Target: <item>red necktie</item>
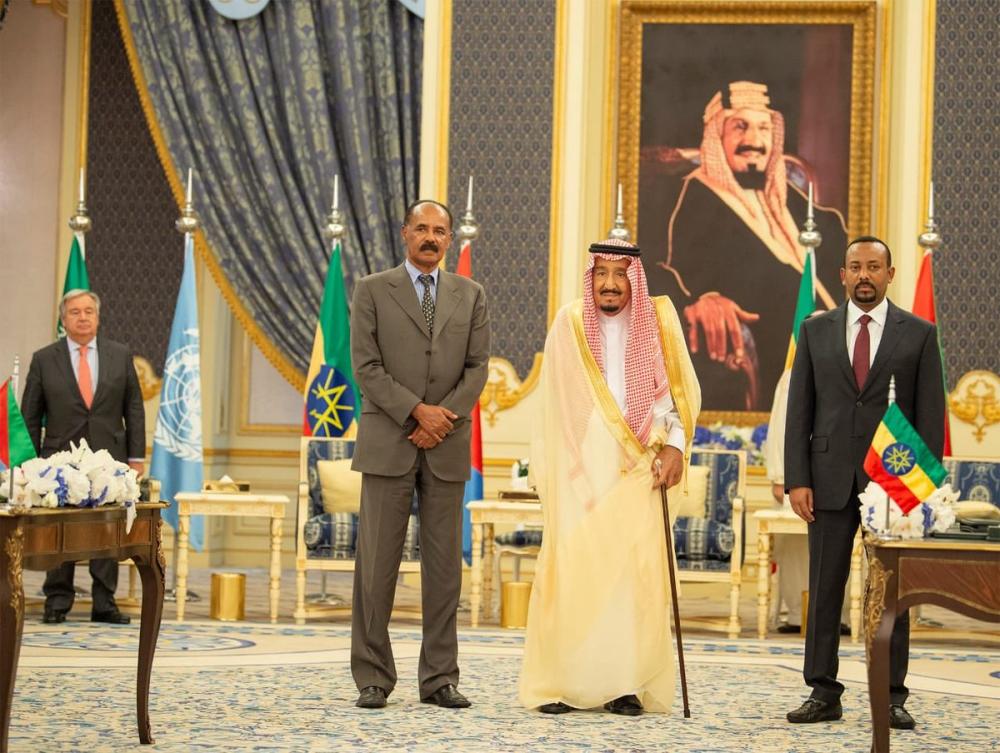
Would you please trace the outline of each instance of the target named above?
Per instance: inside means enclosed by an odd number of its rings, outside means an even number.
[[[78,378],[78,383],[81,395],[88,409],[91,407],[93,396],[92,377],[87,356],[88,346],[81,345],[79,351]]]
[[[853,361],[853,368],[858,390],[862,390],[868,375],[870,367],[870,334],[868,328],[868,324],[873,318],[864,313],[859,320],[860,327],[854,344]]]

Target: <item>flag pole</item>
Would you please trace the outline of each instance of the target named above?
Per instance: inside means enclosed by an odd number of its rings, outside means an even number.
[[[15,354],[14,361],[13,372],[10,381],[10,388],[11,392],[16,402],[18,389],[20,361],[19,355]],[[10,464],[8,469],[9,481],[8,505],[13,505],[14,501],[14,464],[12,458],[8,457]]]
[[[896,395],[895,378],[893,373],[890,378],[888,393],[888,404],[891,405],[896,402]],[[890,513],[892,502],[892,500],[886,492],[886,502],[885,525],[886,536],[889,537],[890,523]]]
[[[677,580],[674,561],[674,551],[669,513],[667,490],[665,486],[661,484],[660,489],[661,500],[664,522],[664,528],[669,568],[671,595],[678,655],[678,662],[682,693],[683,707],[683,714],[686,719],[691,717],[689,705],[687,684],[683,650],[682,632],[677,591]],[[662,466],[661,460],[656,459],[655,463],[658,473]]]
[[[193,235],[199,226],[198,216],[193,206],[193,168],[189,166],[185,197],[185,204],[180,217],[175,222],[175,229],[184,236],[186,244],[189,235]],[[172,557],[172,574],[173,586],[164,596],[165,601],[177,601],[177,581],[178,575],[177,571],[179,551],[178,541],[179,535],[179,525],[175,535]],[[193,602],[200,601],[200,595],[186,588],[186,600]]]

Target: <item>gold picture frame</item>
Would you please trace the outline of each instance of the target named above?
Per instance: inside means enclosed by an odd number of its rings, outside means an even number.
[[[801,115],[819,53],[809,46],[822,37],[838,53],[841,99],[829,103],[829,117],[838,121],[838,149],[823,152],[826,163],[836,165],[837,181],[827,181],[840,201],[828,207],[840,218],[845,238],[870,232],[872,219],[877,54],[876,31],[878,10],[876,0],[794,0],[766,1],[622,0],[618,16],[618,56],[613,56],[609,76],[617,81],[616,179],[623,185],[623,207],[627,225],[636,231],[653,294],[671,293],[657,288],[656,266],[669,270],[674,247],[648,241],[650,225],[662,222],[662,235],[673,243],[673,221],[681,200],[665,192],[663,208],[649,209],[654,201],[642,166],[650,164],[650,132],[670,118],[685,120],[676,133],[698,130],[695,138],[677,142],[670,159],[681,156],[668,179],[682,180],[685,158],[696,168],[700,165],[703,110],[718,90],[726,103],[730,83],[742,80],[765,83],[769,88],[770,108],[791,117],[799,147],[810,125],[816,123],[817,103],[812,102],[811,119]],[[737,398],[707,390],[699,423],[750,425],[766,422],[779,368],[773,354],[759,371],[761,378]],[[842,240],[838,235],[817,253],[821,273],[825,274],[826,306],[836,305],[843,296],[831,265],[840,266],[839,257],[822,256]],[[793,316],[771,316],[764,341],[774,342],[779,327],[787,344]],[[805,195],[788,179],[788,207],[794,198],[805,209]],[[781,58],[774,50],[784,43],[802,57]],[[725,264],[715,264],[720,278],[735,267],[727,258]],[[740,265],[752,265],[759,260],[747,254],[739,259]],[[812,60],[812,68],[795,69],[798,60]],[[695,108],[693,90],[697,85],[704,94]],[[705,40],[731,40],[731,44],[706,45]],[[685,300],[675,300],[683,322]],[[680,91],[685,95],[672,100],[670,93]],[[732,73],[745,65],[747,74]],[[815,173],[803,170],[811,182]],[[658,255],[664,252],[664,263],[658,264]],[[691,301],[698,300],[691,285]],[[774,354],[775,347],[760,352]]]

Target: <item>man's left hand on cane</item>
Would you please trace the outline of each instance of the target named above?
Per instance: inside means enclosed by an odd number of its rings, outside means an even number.
[[[667,445],[656,454],[651,468],[653,479],[653,488],[664,486],[668,488],[672,487],[680,481],[683,471],[683,455],[678,448]]]

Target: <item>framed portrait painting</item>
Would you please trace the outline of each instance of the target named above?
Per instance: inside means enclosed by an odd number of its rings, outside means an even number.
[[[814,270],[815,308],[826,311],[845,300],[839,273],[847,240],[870,230],[876,7],[874,0],[835,2],[695,2],[623,0],[620,13],[618,176],[625,189],[625,213],[632,221],[653,295],[669,295],[678,309],[703,393],[703,422],[754,423],[766,420],[777,384],[786,371],[796,303],[805,268]],[[810,264],[800,237],[809,215],[822,239]]]

